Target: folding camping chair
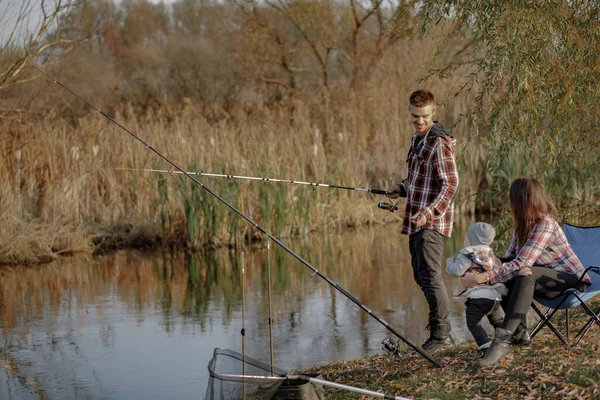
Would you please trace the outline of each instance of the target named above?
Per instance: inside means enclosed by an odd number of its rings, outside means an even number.
[[[580,306],[590,318],[576,335],[574,345],[578,344],[592,327],[595,322],[600,326],[600,309],[593,311],[586,302],[600,293],[600,227],[581,227],[568,224],[564,224],[563,229],[567,238],[577,256],[586,268],[586,272],[593,282],[585,293],[575,289],[569,289],[557,298],[550,300],[539,298],[533,300],[549,309],[544,313],[532,302],[532,307],[541,319],[533,329],[531,335],[532,339],[542,327],[548,326],[559,339],[568,347],[569,329],[569,319],[568,310]],[[557,329],[551,320],[558,310],[565,310],[566,322],[566,332],[567,340]]]

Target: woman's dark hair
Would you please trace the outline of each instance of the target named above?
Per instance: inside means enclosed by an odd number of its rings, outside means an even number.
[[[523,246],[528,238],[534,225],[548,215],[553,216],[556,214],[556,208],[552,200],[546,192],[542,184],[537,179],[521,177],[512,182],[509,196],[511,209],[515,225],[515,230],[519,247]]]

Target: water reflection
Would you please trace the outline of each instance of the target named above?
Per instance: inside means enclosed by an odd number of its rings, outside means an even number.
[[[3,343],[0,349],[0,398],[5,399],[123,399],[202,398],[207,382],[207,365],[215,346],[241,351],[242,281],[245,286],[245,342],[247,355],[268,362],[269,358],[269,312],[266,249],[245,253],[245,273],[242,278],[239,252],[222,250],[209,255],[161,254],[147,255],[125,252],[92,261],[72,261],[35,268],[18,267],[0,272],[0,330]],[[381,340],[389,334],[385,328],[310,270],[279,248],[271,252],[271,275],[274,361],[276,365],[285,369],[303,368],[325,362],[357,358],[379,352]],[[423,341],[427,333],[423,329],[427,321],[427,307],[421,292],[413,281],[406,237],[399,234],[399,226],[355,231],[341,235],[317,234],[308,240],[289,245],[304,258],[416,343]],[[459,338],[468,336],[463,320],[464,300],[451,300],[452,325]],[[446,277],[449,294],[458,294],[461,289],[456,278]],[[462,240],[459,236],[448,244],[451,253]]]

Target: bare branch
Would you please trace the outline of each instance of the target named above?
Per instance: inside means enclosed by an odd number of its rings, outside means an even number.
[[[293,25],[298,31],[304,39],[311,49],[321,67],[321,71],[323,78],[323,85],[328,91],[329,87],[329,77],[328,64],[331,47],[323,42],[322,38],[318,38],[325,49],[325,55],[322,55],[318,49],[316,43],[309,37],[308,33],[304,30],[300,24],[287,10],[286,3],[282,0],[276,0],[278,4],[276,4],[269,0],[265,0],[265,3],[282,13]]]
[[[380,24],[380,28],[376,45],[376,55],[374,56],[369,64],[369,68],[375,63],[381,53],[381,44],[383,37],[383,30],[381,25],[382,19],[381,21],[380,7],[383,0],[371,0],[372,7],[366,10],[365,14],[361,18],[356,8],[356,4],[355,0],[350,0],[351,8],[354,20],[354,27],[351,40],[352,46],[352,58],[351,56],[352,64],[351,80],[350,87],[355,88],[359,80],[359,67],[360,63],[359,58],[360,58],[359,51],[359,35],[364,24],[369,17],[375,13],[378,17]]]
[[[4,18],[13,17],[15,22],[6,40],[0,48],[0,90],[34,79],[26,76],[25,72],[27,64],[41,57],[46,61],[53,56],[62,56],[69,52],[75,44],[86,39],[85,37],[75,38],[61,38],[61,28],[58,20],[73,7],[80,5],[83,1],[67,0],[57,0],[50,7],[46,0],[41,1],[38,8],[34,7],[35,2],[32,0],[22,1],[15,17],[5,12],[0,17],[0,23]],[[30,33],[27,27],[36,13],[40,14],[40,21]],[[61,48],[61,52],[57,54],[51,50]]]

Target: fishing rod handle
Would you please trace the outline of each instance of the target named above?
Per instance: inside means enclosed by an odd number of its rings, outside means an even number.
[[[389,192],[385,190],[377,189],[370,189],[370,192],[374,194],[382,195],[386,195],[390,193]]]

